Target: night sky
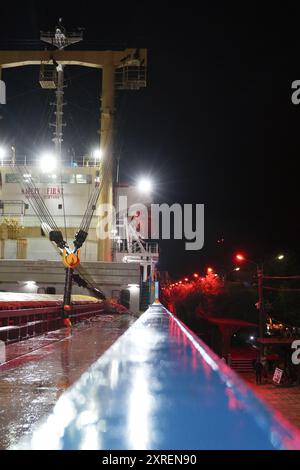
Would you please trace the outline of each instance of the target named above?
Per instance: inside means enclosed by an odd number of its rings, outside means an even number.
[[[148,47],[148,87],[139,91],[119,93],[117,99],[115,153],[121,157],[121,180],[130,182],[146,171],[156,183],[156,202],[205,203],[205,247],[199,252],[185,252],[182,242],[162,242],[161,267],[176,275],[188,273],[194,270],[203,271],[208,264],[217,267],[231,267],[233,253],[241,248],[255,259],[266,259],[277,252],[293,251],[299,256],[299,181],[298,162],[300,154],[300,107],[291,103],[291,83],[300,78],[300,40],[299,27],[300,9],[282,2],[262,10],[258,2],[243,2],[239,8],[229,2],[199,2],[197,6],[163,8],[154,2],[125,3],[121,6],[103,7],[101,1],[97,10],[94,2],[81,2],[85,9],[74,2],[70,9],[67,2],[27,2],[9,2],[1,7],[0,26],[1,48],[42,48],[39,38],[39,30],[52,30],[59,16],[63,16],[65,26],[71,30],[79,26],[86,27],[82,48],[105,49],[123,47]],[[8,104],[0,108],[0,142],[16,145],[18,154],[33,154],[40,148],[50,144],[51,134],[49,127],[51,93],[38,88],[38,67],[4,70],[3,77],[7,84]],[[99,119],[100,71],[70,66],[66,71],[67,83],[65,117],[67,124],[64,146],[65,152],[86,153],[96,144]],[[217,240],[224,236],[224,243],[220,245]]]

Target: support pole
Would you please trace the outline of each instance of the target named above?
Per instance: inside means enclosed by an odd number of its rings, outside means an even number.
[[[159,281],[156,280],[154,283],[155,288],[154,295],[154,304],[160,304],[159,295]]]
[[[263,267],[261,266],[257,266],[258,289],[259,303],[259,336],[261,340],[262,340],[264,336],[265,324],[264,303],[263,296]],[[260,343],[260,355],[262,356],[264,348],[264,347],[263,343]]]
[[[0,105],[2,105],[6,104],[6,87],[4,81],[2,81],[2,67],[0,64]]]
[[[99,199],[98,204],[108,204],[113,205],[113,135],[114,113],[115,91],[115,67],[113,59],[113,52],[107,58],[103,67],[102,76],[102,90],[101,113],[100,145],[102,152],[102,160],[100,163],[103,172],[105,176],[101,193]],[[103,240],[98,240],[98,261],[112,261],[112,238],[107,238]],[[109,230],[111,236],[112,225]]]
[[[59,164],[61,165],[62,153],[63,129],[63,112],[64,100],[63,102],[64,96],[64,73],[62,65],[57,65],[57,79],[56,102],[56,109],[55,113],[56,119],[55,124],[55,128],[53,141],[55,145],[55,152],[56,156],[59,160]]]
[[[64,294],[63,301],[63,305],[62,318],[67,320],[68,316],[68,310],[70,310],[71,306],[71,297],[72,287],[73,273],[73,269],[69,268],[66,268],[65,281]]]

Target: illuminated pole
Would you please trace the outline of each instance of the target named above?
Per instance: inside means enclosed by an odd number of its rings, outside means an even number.
[[[4,166],[4,160],[6,153],[6,152],[5,148],[0,147],[0,154],[1,166]]]
[[[156,279],[154,284],[155,286],[154,303],[155,304],[160,304],[159,297],[159,281],[157,280]]]
[[[2,67],[0,64],[0,105],[2,105],[6,104],[6,88],[5,83],[2,79]]]
[[[55,116],[56,118],[54,126],[55,128],[53,141],[55,145],[55,151],[56,157],[59,161],[59,166],[61,165],[62,155],[63,128],[63,114],[64,100],[63,102],[64,96],[64,74],[63,67],[60,63],[56,66],[57,74],[57,78],[56,101],[56,105]]]
[[[72,280],[73,282],[73,269],[69,267],[67,267],[65,273],[65,282],[64,289],[63,304],[64,308],[66,306],[70,308],[71,304]],[[65,308],[63,312],[64,318],[68,317],[68,313]]]
[[[263,265],[259,266],[257,263],[257,275],[258,283],[259,311],[259,336],[261,340],[264,336],[265,324],[264,305],[263,294]],[[261,342],[260,352],[262,353],[263,345]]]
[[[11,148],[12,152],[12,165],[15,166],[16,160],[16,150],[14,144]]]
[[[102,75],[102,88],[101,111],[100,147],[102,152],[103,157],[101,162],[102,170],[102,174],[104,177],[103,184],[103,188],[100,195],[98,204],[113,204],[113,134],[114,114],[115,92],[115,67],[113,59],[113,54],[107,56],[107,60],[103,66]],[[112,248],[111,231],[113,228],[112,225],[109,229],[109,237],[98,241],[98,261],[112,261]]]
[[[245,256],[241,254],[237,254],[235,258],[239,261],[245,261],[249,263],[254,264],[256,267],[257,272],[258,290],[258,297],[259,319],[259,337],[261,341],[264,337],[265,327],[264,303],[263,296],[263,264],[261,263],[260,265],[257,263],[244,257]],[[260,343],[260,355],[262,355],[263,347],[263,343]]]

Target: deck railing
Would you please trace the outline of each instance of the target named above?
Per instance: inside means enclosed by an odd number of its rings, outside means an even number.
[[[3,341],[7,344],[14,342],[21,341],[36,336],[41,335],[47,332],[56,330],[62,326],[62,305],[50,306],[35,308],[27,308],[19,309],[12,305],[12,309],[0,310],[0,341]],[[96,302],[84,305],[73,305],[70,314],[72,325],[86,318],[90,318],[104,312],[104,309],[101,303]]]

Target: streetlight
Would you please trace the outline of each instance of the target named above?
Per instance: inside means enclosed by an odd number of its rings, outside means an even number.
[[[6,149],[4,147],[0,147],[0,156],[1,164],[3,167],[4,163],[4,159],[6,155]]]
[[[7,156],[11,162],[13,166],[15,165],[16,151],[15,147],[16,146],[12,145],[9,150],[5,147],[1,146],[0,149],[0,156],[1,164],[3,167],[4,163],[4,160]]]
[[[264,310],[263,299],[263,265],[261,262],[260,264],[251,260],[247,258],[246,258],[243,254],[239,253],[234,257],[239,261],[244,261],[255,265],[256,266],[258,285],[258,293],[259,301],[258,299],[259,313],[259,336],[261,340],[264,336],[265,322]],[[260,352],[262,353],[263,344],[261,342]]]
[[[99,148],[97,148],[93,150],[92,154],[94,158],[95,164],[96,167],[97,161],[100,161],[103,155],[103,153],[101,149]]]
[[[153,185],[151,180],[147,178],[141,178],[138,183],[137,186],[139,191],[143,193],[149,193],[152,191]]]
[[[285,258],[284,254],[279,254],[277,257],[278,260],[283,260]]]
[[[53,155],[49,153],[46,153],[42,155],[39,161],[39,164],[41,169],[43,173],[51,173],[56,169],[57,165],[57,160],[54,155]]]
[[[36,282],[34,281],[26,281],[26,287],[30,289],[36,288]]]

